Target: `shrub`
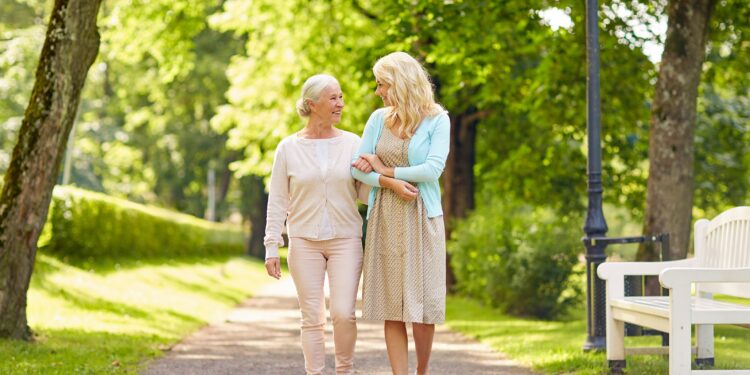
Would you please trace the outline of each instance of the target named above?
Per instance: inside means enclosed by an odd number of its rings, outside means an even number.
[[[557,318],[580,300],[581,291],[574,278],[578,255],[584,250],[580,240],[582,233],[578,220],[568,217],[557,217],[549,210],[504,202],[499,204],[493,203],[470,214],[468,218],[459,223],[448,245],[457,282],[458,291],[514,315],[531,316],[547,319]]]
[[[48,218],[39,243],[50,254],[73,259],[130,258],[156,258],[198,256],[233,255],[242,254],[244,250],[244,237],[241,229],[233,225],[209,222],[192,216],[164,209],[139,204],[97,193],[69,187],[57,187],[54,191]]]

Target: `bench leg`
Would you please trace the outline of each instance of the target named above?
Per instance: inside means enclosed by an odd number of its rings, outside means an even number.
[[[626,361],[624,360],[609,360],[608,363],[610,374],[617,375],[624,374],[624,370],[626,367]]]
[[[617,374],[621,373],[626,366],[624,345],[625,325],[623,321],[613,320],[609,306],[607,310],[606,333],[606,348],[609,367],[612,373]]]
[[[706,368],[714,367],[714,325],[696,325],[696,340],[697,352],[695,361],[696,365]]]
[[[673,288],[670,297],[670,321],[669,344],[669,375],[683,375],[691,373],[691,334],[690,311],[690,290],[689,284],[681,288]]]

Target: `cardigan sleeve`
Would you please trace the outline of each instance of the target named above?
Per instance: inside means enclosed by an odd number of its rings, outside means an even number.
[[[353,181],[358,201],[366,205],[368,204],[369,196],[372,187],[358,180],[354,179]],[[350,155],[359,155],[358,151],[361,144],[361,138],[355,134],[352,134],[354,141],[352,144],[350,151]]]
[[[449,151],[450,143],[450,120],[447,114],[443,113],[439,117],[430,138],[430,144],[427,157],[424,163],[417,165],[406,167],[398,167],[394,168],[394,177],[400,180],[415,182],[426,182],[437,181],[443,172]]]
[[[377,131],[379,126],[382,126],[378,122],[378,118],[383,118],[378,115],[379,111],[375,111],[370,117],[367,122],[365,128],[359,148],[352,158],[352,162],[356,161],[361,154],[374,154],[377,141]],[[380,174],[375,172],[365,173],[352,166],[351,171],[352,176],[359,181],[363,182],[364,184],[377,187],[381,186],[379,182]]]
[[[270,182],[267,208],[264,244],[266,250],[265,259],[279,257],[278,248],[284,245],[282,234],[282,229],[287,218],[290,201],[289,188],[289,179],[286,166],[286,156],[284,150],[285,143],[281,142],[277,148],[274,158]]]

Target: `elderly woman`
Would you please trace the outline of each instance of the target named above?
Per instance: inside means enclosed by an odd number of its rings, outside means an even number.
[[[377,85],[376,94],[382,98],[385,107],[375,111],[366,124],[361,145],[353,162],[352,174],[357,179],[372,186],[369,198],[367,234],[363,267],[363,319],[384,320],[384,330],[389,360],[394,374],[399,375],[408,373],[408,343],[405,323],[412,323],[417,359],[417,374],[427,374],[434,333],[435,324],[443,323],[445,318],[445,235],[438,178],[442,173],[449,150],[450,122],[447,113],[433,98],[433,90],[427,73],[417,60],[404,52],[395,52],[378,60],[373,69]]]
[[[352,374],[353,355],[357,334],[355,315],[355,302],[361,272],[362,252],[362,220],[357,208],[357,187],[350,173],[350,164],[360,142],[358,135],[335,128],[340,121],[344,104],[342,91],[337,80],[331,76],[321,74],[310,77],[303,85],[301,97],[297,103],[297,113],[308,122],[303,129],[281,141],[276,150],[270,182],[265,242],[266,252],[266,267],[269,275],[278,279],[280,275],[278,247],[283,245],[282,228],[286,221],[289,240],[288,267],[296,287],[301,313],[301,340],[307,374],[323,374],[325,363],[324,331],[325,321],[324,277],[327,271],[330,288],[330,312],[333,324],[336,370],[336,374]]]

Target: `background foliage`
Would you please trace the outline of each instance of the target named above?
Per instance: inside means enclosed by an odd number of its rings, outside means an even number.
[[[100,194],[70,187],[56,187],[47,223],[40,239],[42,251],[60,258],[76,261],[103,261],[117,259],[125,260],[130,259],[204,257],[239,255],[244,251],[243,232],[235,225],[209,222],[192,216],[154,207],[150,207]]]
[[[477,210],[454,231],[450,249],[453,269],[459,282],[459,291],[510,314],[525,316],[533,316],[548,319],[560,317],[571,307],[580,302],[581,292],[578,278],[572,278],[580,249],[580,235],[575,234],[579,217],[558,218],[551,210],[497,200]]]

